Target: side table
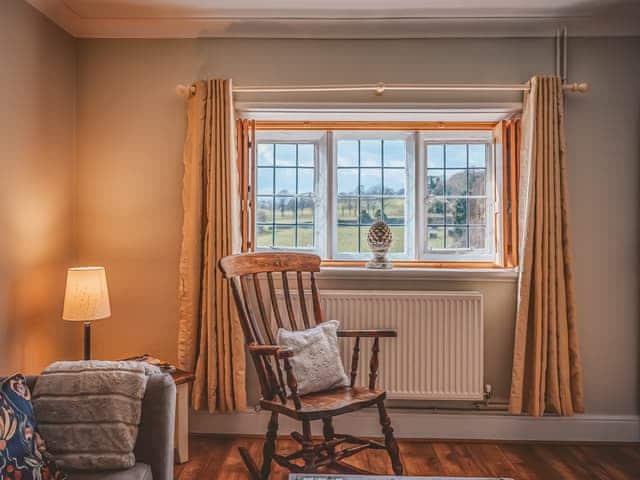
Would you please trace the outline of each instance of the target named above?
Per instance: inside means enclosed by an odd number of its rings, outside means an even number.
[[[174,444],[175,452],[175,462],[179,464],[187,462],[189,458],[189,385],[195,380],[195,374],[177,369],[170,372],[176,385],[176,403]]]
[[[156,359],[148,354],[144,354],[139,356],[126,358],[121,360],[136,361],[144,361],[160,367],[164,371],[171,374],[176,386],[176,406],[175,417],[174,440],[174,461],[179,464],[186,463],[189,458],[189,385],[194,381],[195,377],[193,373],[174,368],[170,371],[166,369],[170,364]]]

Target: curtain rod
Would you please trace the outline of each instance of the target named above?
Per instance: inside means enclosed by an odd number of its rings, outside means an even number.
[[[382,95],[386,91],[528,91],[530,87],[526,84],[386,84],[382,82],[375,84],[318,85],[262,86],[233,86],[233,93],[300,93],[323,92],[372,92],[377,95]],[[584,81],[580,83],[567,83],[562,86],[565,91],[583,93],[588,91],[590,85]],[[186,97],[195,93],[195,85],[176,85],[176,91],[178,95]]]

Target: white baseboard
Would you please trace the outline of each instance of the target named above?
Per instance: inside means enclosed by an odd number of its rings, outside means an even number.
[[[388,409],[398,438],[537,441],[580,442],[640,442],[640,415],[576,415],[572,417],[561,417],[551,416],[539,418],[482,412],[446,413],[401,409]],[[230,414],[211,414],[200,412],[191,412],[190,431],[194,433],[207,434],[261,435],[266,432],[269,413],[264,411]],[[338,417],[335,421],[336,432],[376,437],[381,435],[376,410],[370,409]],[[291,430],[300,430],[300,424],[281,415],[279,434],[288,434]],[[314,434],[322,434],[317,422],[313,422]]]

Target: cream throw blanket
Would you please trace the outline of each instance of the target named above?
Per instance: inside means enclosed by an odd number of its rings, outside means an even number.
[[[135,463],[134,449],[141,417],[141,406],[149,374],[161,374],[160,368],[141,362],[125,361],[112,362],[102,361],[87,361],[71,362],[66,361],[50,364],[37,380],[33,394],[33,404],[40,434],[61,468],[72,470],[94,470],[131,468]]]

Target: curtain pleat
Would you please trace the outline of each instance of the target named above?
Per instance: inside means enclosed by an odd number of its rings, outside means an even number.
[[[179,278],[179,312],[178,367],[196,373],[192,393],[192,403],[195,410],[206,409],[211,412],[228,412],[246,409],[245,358],[243,335],[231,299],[228,283],[223,279],[217,263],[220,258],[238,252],[240,248],[238,175],[235,154],[235,127],[230,80],[211,80],[197,82],[195,94],[188,99],[187,131],[183,156],[184,169],[183,190],[184,221]]]
[[[584,410],[582,368],[578,345],[572,267],[568,229],[568,193],[566,181],[566,152],[564,132],[564,99],[561,79],[555,77],[534,77],[530,83],[530,92],[525,95],[522,122],[522,144],[520,160],[519,201],[520,250],[518,295],[511,389],[509,411],[515,414],[526,413],[537,417],[548,411],[567,416]]]

